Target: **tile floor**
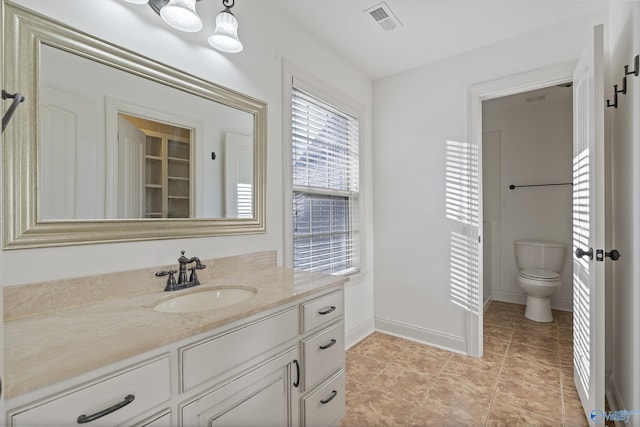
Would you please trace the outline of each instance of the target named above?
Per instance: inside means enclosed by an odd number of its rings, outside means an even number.
[[[349,349],[346,356],[347,408],[341,427],[404,426],[412,427],[425,426],[588,426],[573,383],[572,364],[572,313],[554,311],[554,323],[538,323],[524,318],[524,306],[492,301],[484,316],[484,357],[480,359],[468,357],[376,332]]]

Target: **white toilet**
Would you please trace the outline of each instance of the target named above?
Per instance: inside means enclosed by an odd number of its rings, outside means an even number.
[[[553,322],[550,299],[560,286],[560,272],[563,265],[565,254],[565,245],[557,242],[526,240],[519,240],[514,242],[514,246],[516,262],[519,269],[518,282],[519,286],[527,294],[525,317],[531,320],[539,322]]]

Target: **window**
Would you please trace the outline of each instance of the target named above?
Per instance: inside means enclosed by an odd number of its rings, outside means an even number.
[[[336,274],[345,274],[358,270],[360,261],[359,250],[360,231],[359,226],[359,119],[298,88],[295,84],[292,90],[291,130],[292,145],[292,168],[293,268],[302,270]]]

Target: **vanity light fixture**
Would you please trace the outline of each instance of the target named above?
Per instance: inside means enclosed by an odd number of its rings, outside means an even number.
[[[201,30],[203,26],[202,21],[195,9],[196,0],[170,0],[168,4],[163,7],[160,11],[160,15],[165,22],[170,26],[178,30],[186,32],[196,32]]]
[[[188,32],[196,32],[201,30],[203,26],[202,20],[196,12],[196,2],[202,0],[124,0],[130,3],[139,4],[149,3],[149,5],[155,12],[159,14],[166,23],[177,30]],[[237,34],[238,22],[231,10],[235,4],[235,0],[221,0],[224,8],[217,16],[215,20],[216,27],[213,35],[208,38],[209,44],[218,50],[228,53],[237,53],[243,51],[243,44],[239,39]]]
[[[215,21],[216,22],[216,26],[214,34],[208,38],[209,44],[218,50],[229,53],[237,53],[243,51],[243,45],[239,39],[237,34],[238,22],[231,10],[235,3],[235,0],[222,0],[223,5],[226,8],[218,14]]]

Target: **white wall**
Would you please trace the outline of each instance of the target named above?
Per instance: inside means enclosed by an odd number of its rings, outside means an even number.
[[[226,55],[213,50],[207,43],[207,37],[213,30],[213,20],[220,8],[219,2],[200,1],[198,8],[208,30],[193,34],[181,33],[171,29],[148,7],[112,0],[68,0],[62,3],[40,0],[17,0],[19,4],[141,54],[229,88],[268,102],[267,181],[267,233],[257,235],[107,244],[57,248],[4,251],[3,256],[6,267],[0,274],[4,286],[148,267],[175,262],[181,249],[200,258],[213,258],[264,250],[278,250],[278,264],[283,264],[283,212],[282,85],[282,59],[286,58],[300,67],[330,83],[336,89],[359,101],[366,108],[365,129],[361,150],[363,162],[362,193],[365,215],[363,224],[366,234],[363,255],[369,270],[373,264],[371,213],[371,118],[372,92],[371,81],[361,72],[278,12],[270,10],[263,2],[248,0],[237,3],[233,11],[240,22],[239,34],[246,48],[241,54]],[[347,284],[346,301],[346,331],[372,322],[372,271],[368,270]]]
[[[374,211],[375,253],[375,305],[376,327],[391,328],[397,333],[465,352],[467,336],[464,310],[451,302],[449,269],[450,237],[452,232],[464,233],[464,228],[445,217],[445,146],[447,141],[466,141],[467,88],[471,85],[575,59],[580,55],[587,36],[593,25],[604,22],[607,13],[603,12],[527,34],[374,82],[374,184],[375,190]]]
[[[572,189],[571,185],[509,189],[510,184],[518,185],[572,182],[572,88],[553,87],[490,100],[483,102],[483,132],[500,131],[501,145],[499,172],[501,176],[499,188],[487,188],[487,183],[483,182],[485,200],[495,190],[501,194],[488,199],[498,199],[500,203],[499,223],[501,239],[501,280],[493,282],[492,295],[494,300],[525,304],[527,299],[517,283],[518,269],[516,265],[513,244],[517,240],[547,240],[566,244],[565,261],[561,274],[561,285],[552,298],[553,307],[568,310],[572,309],[572,215]],[[525,100],[545,95],[545,100],[527,103]],[[483,175],[485,166],[492,167],[483,157]]]
[[[619,408],[631,410],[640,408],[640,250],[638,246],[640,239],[640,120],[640,77],[628,76],[628,94],[618,98],[618,108],[607,109],[612,119],[611,133],[612,139],[612,181],[613,214],[611,247],[620,250],[621,257],[617,262],[609,264],[613,267],[613,300],[611,334],[612,370],[611,387]],[[621,84],[625,64],[633,68],[633,58],[640,53],[640,2],[611,1],[610,14],[610,82],[605,87],[605,97],[611,98],[612,84]],[[640,415],[635,415],[631,418],[632,426],[640,426]]]

